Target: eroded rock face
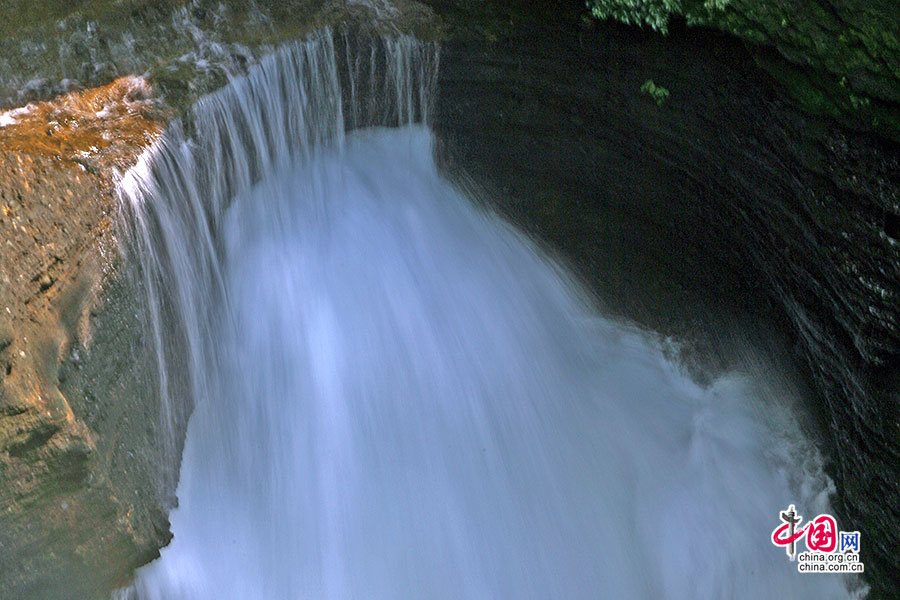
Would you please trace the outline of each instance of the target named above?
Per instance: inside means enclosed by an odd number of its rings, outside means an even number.
[[[143,80],[126,77],[109,85],[0,115],[0,357],[0,585],[4,598],[88,598],[108,596],[111,584],[127,580],[131,570],[156,555],[158,547],[168,539],[168,524],[157,488],[161,466],[154,455],[153,428],[158,412],[148,346],[142,339],[132,291],[117,269],[117,248],[112,226],[116,202],[113,186],[114,170],[126,168],[162,130]]]
[[[665,333],[693,338],[709,358],[724,357],[731,340],[703,339],[702,331],[711,324],[747,322],[752,330],[787,333],[816,391],[818,426],[840,492],[835,504],[842,529],[863,531],[865,570],[877,598],[900,590],[900,491],[900,428],[898,366],[900,362],[900,252],[896,220],[900,210],[900,147],[877,136],[853,133],[828,120],[806,116],[754,62],[753,54],[732,38],[705,31],[673,30],[667,38],[608,23],[594,31],[563,23],[522,28],[517,34],[492,42],[474,34],[449,41],[443,49],[436,123],[444,166],[452,174],[465,173],[497,199],[496,209],[559,252],[592,284],[610,311],[635,319]],[[651,78],[672,92],[662,107],[639,89]]]

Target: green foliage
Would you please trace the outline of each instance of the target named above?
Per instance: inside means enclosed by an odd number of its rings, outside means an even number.
[[[849,99],[854,109],[857,110],[867,107],[871,104],[870,98],[853,94],[849,94]]]
[[[786,2],[779,0],[585,0],[592,15],[600,19],[614,19],[630,24],[650,27],[663,33],[667,32],[669,21],[673,15],[683,16],[689,25],[712,26],[757,43],[775,46],[795,62],[826,71],[839,79],[851,74],[852,87],[859,97],[867,96],[895,103],[900,102],[900,4],[890,0],[793,0]]]
[[[732,0],[587,0],[587,5],[593,16],[599,19],[614,19],[629,24],[641,26],[646,25],[659,32],[667,33],[669,20],[674,15],[681,15],[687,17],[689,21],[700,22],[709,17],[712,12],[723,10]]]
[[[646,24],[657,31],[666,32],[670,15],[680,12],[680,0],[589,0],[588,5],[594,17],[603,20],[611,18],[629,24],[642,26]]]
[[[613,19],[666,33],[671,16],[682,16],[688,25],[714,27],[755,43],[778,48],[785,60],[765,67],[776,80],[782,81],[801,107],[812,114],[825,114],[854,123],[875,123],[882,132],[900,122],[900,14],[900,2],[891,0],[585,0],[592,16],[602,19]],[[900,129],[892,129],[890,134],[900,139]]]
[[[640,89],[641,92],[649,95],[656,101],[657,105],[662,106],[669,97],[670,93],[667,89],[654,83],[655,82],[651,79],[644,82]]]

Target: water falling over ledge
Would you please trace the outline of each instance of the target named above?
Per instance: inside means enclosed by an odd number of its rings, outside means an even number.
[[[802,577],[767,540],[778,511],[794,500],[825,511],[829,486],[816,459],[807,461],[800,488],[792,483],[787,457],[815,453],[803,439],[788,436],[790,417],[755,381],[731,375],[704,389],[684,377],[642,333],[598,317],[578,285],[513,228],[481,211],[439,174],[432,158],[432,136],[425,125],[437,64],[436,48],[407,38],[355,40],[324,31],[268,57],[251,74],[198,104],[187,128],[177,124],[122,184],[158,348],[172,452],[176,432],[192,409],[172,519],[174,540],[159,560],[140,571],[130,594],[145,600],[256,598],[591,598],[848,597],[842,579]],[[190,386],[173,385],[168,375],[184,365]],[[170,336],[189,360],[179,366]]]
[[[121,180],[123,249],[127,259],[138,266],[145,297],[148,328],[157,350],[160,386],[163,391],[162,438],[171,465],[179,464],[180,441],[195,400],[209,387],[208,351],[215,346],[219,316],[196,308],[228,301],[222,290],[220,224],[233,198],[273,172],[310,159],[322,148],[343,146],[346,129],[367,126],[393,126],[427,121],[436,81],[439,53],[437,44],[420,42],[409,36],[385,38],[365,33],[335,33],[326,28],[310,35],[307,40],[290,43],[262,60],[245,76],[237,77],[227,87],[200,100],[186,117],[172,122],[161,141],[156,143]],[[177,470],[162,487],[174,487]]]

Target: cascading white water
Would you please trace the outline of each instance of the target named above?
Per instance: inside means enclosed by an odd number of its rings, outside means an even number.
[[[706,598],[841,598],[850,595],[837,576],[802,576],[768,540],[779,510],[796,501],[811,510],[826,510],[828,485],[817,460],[808,460],[798,475],[788,458],[815,454],[792,430],[789,414],[763,386],[734,375],[703,389],[679,373],[645,334],[597,316],[575,282],[511,228],[477,209],[436,171],[428,128],[409,123],[424,117],[436,66],[435,49],[406,39],[375,41],[368,51],[345,44],[353,122],[404,125],[354,131],[345,137],[340,80],[332,34],[325,32],[275,55],[196,109],[190,137],[178,126],[123,182],[165,373],[170,372],[164,321],[176,322],[188,363],[193,404],[172,522],[174,540],[158,560],[140,571],[130,594],[145,600],[215,599]],[[172,408],[165,417],[174,423],[182,411]]]

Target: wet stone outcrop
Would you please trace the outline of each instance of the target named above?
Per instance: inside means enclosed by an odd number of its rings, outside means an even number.
[[[168,539],[168,523],[159,484],[161,465],[154,440],[159,408],[149,344],[143,339],[132,286],[123,274],[113,233],[116,205],[113,180],[116,170],[127,167],[158,134],[161,127],[145,81],[127,77],[110,85],[0,115],[0,348],[0,587],[4,599],[105,598],[113,585],[127,581],[132,569],[150,560]]]
[[[75,3],[58,0],[27,1],[12,0],[14,6],[3,9],[17,17],[0,23],[0,108],[21,106],[71,91],[105,85],[115,78],[144,73],[165,103],[186,111],[194,100],[227,84],[229,78],[242,72],[276,47],[322,28],[352,20],[383,31],[403,31],[424,39],[433,39],[442,33],[431,9],[416,0],[363,1],[329,0],[187,0],[139,0],[131,1],[85,0]]]

